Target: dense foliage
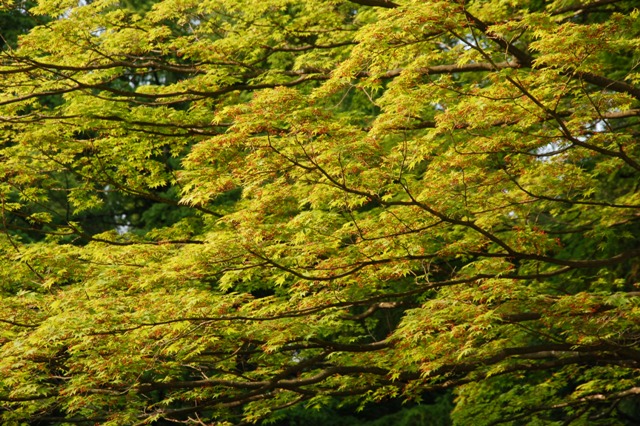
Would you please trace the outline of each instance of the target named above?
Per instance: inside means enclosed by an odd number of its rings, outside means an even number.
[[[450,389],[455,397],[450,419],[459,425],[508,424],[607,425],[640,423],[640,120],[640,18],[634,0],[163,0],[151,1],[5,0],[0,3],[3,41],[0,56],[0,410],[2,424],[232,424],[300,418],[306,410],[365,407],[371,402],[432,400]]]

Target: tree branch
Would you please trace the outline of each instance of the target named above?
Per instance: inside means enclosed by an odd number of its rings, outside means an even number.
[[[361,5],[375,7],[390,8],[394,8],[399,7],[399,5],[389,0],[347,0],[353,3],[355,3]]]

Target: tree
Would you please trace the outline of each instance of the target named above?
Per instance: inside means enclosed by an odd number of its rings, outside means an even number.
[[[636,424],[640,419],[638,375],[640,218],[638,123],[640,26],[635,2],[627,0],[557,1],[222,0],[165,0],[153,2],[41,0],[33,7],[3,2],[5,16],[30,13],[40,23],[3,50],[0,65],[0,199],[2,210],[0,309],[0,411],[4,424],[228,424],[277,420],[288,413],[335,403],[363,404],[397,398],[415,401],[450,388],[456,396],[452,417],[457,424]]]

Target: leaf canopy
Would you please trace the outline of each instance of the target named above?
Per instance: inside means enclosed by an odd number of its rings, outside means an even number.
[[[278,421],[305,408],[387,401],[394,398],[415,401],[452,389],[455,395],[454,424],[610,425],[639,423],[640,249],[640,120],[640,13],[632,0],[510,1],[397,0],[163,0],[139,2],[119,0],[0,1],[3,43],[0,58],[0,414],[3,424],[233,424]]]

